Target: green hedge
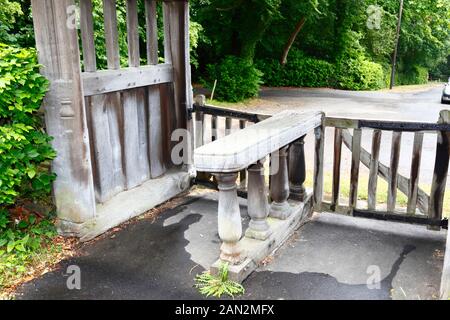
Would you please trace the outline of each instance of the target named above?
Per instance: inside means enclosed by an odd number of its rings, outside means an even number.
[[[329,87],[334,85],[335,69],[332,64],[326,61],[306,56],[300,51],[296,50],[292,50],[288,58],[287,64],[283,66],[276,60],[270,59],[258,60],[256,63],[257,68],[264,72],[263,81],[265,85],[277,87],[280,86],[307,87]]]
[[[49,143],[51,139],[42,129],[41,120],[37,113],[48,86],[48,81],[39,74],[39,66],[36,61],[36,53],[32,50],[15,48],[0,44],[0,204],[5,205],[12,205],[18,197],[37,198],[49,192],[54,175],[49,173],[48,167],[49,161],[55,157],[55,153]]]
[[[336,67],[337,73],[337,87],[341,89],[356,90],[375,90],[383,88],[386,86],[386,77],[382,65],[365,59],[362,55],[355,58],[346,56],[339,58]]]
[[[213,88],[214,81],[217,80],[217,84],[214,98],[220,101],[238,102],[258,95],[260,87],[262,74],[250,61],[233,56],[228,56],[219,63],[219,64],[207,66],[207,75],[208,79],[203,81],[206,86],[211,89]]]

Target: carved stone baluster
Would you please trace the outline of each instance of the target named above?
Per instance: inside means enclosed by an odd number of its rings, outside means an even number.
[[[267,195],[267,189],[265,183],[263,161],[259,161],[248,168],[248,213],[251,219],[249,226],[245,233],[246,237],[262,240],[266,240],[272,232],[267,222],[267,218],[269,211]]]
[[[305,192],[304,184],[305,180],[305,166],[304,143],[304,136],[294,142],[293,142],[289,149],[289,180],[290,194],[290,198],[295,200],[302,201],[304,200]]]
[[[238,175],[237,173],[228,173],[224,174],[217,174],[215,175],[218,182],[219,193],[218,212],[218,229],[219,235],[222,241],[220,257],[221,261],[226,261],[232,264],[239,264],[245,258],[239,246],[239,241],[242,235],[242,228],[239,204],[237,194],[236,180]]]
[[[271,178],[270,193],[272,201],[270,212],[270,216],[274,218],[283,219],[287,219],[290,215],[292,210],[290,206],[287,201],[289,197],[289,182],[288,175],[287,158],[287,154],[288,146],[287,146],[280,149],[279,152],[272,153],[271,158]],[[275,165],[277,160],[279,166]]]

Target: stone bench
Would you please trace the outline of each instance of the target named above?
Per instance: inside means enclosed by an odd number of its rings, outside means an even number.
[[[212,173],[217,179],[219,191],[218,216],[218,232],[222,241],[220,258],[212,269],[217,269],[222,261],[231,264],[230,275],[235,281],[242,281],[254,267],[267,254],[286,238],[286,231],[291,230],[294,223],[300,219],[291,215],[301,212],[288,202],[289,198],[302,202],[305,197],[304,187],[305,171],[303,139],[306,134],[322,126],[323,114],[319,112],[301,112],[289,110],[277,114],[270,118],[202,146],[194,150],[194,164],[197,171]],[[248,170],[248,213],[251,219],[243,240],[242,238],[242,225],[237,193],[236,179],[240,170]],[[272,201],[269,207],[263,167],[264,159],[270,155],[271,182],[269,194]],[[268,220],[287,221],[281,226]],[[246,239],[251,248],[245,248]]]

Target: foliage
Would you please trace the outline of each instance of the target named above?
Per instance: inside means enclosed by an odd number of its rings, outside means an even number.
[[[237,295],[241,295],[245,293],[244,287],[240,284],[235,282],[228,279],[228,263],[223,263],[220,267],[218,276],[211,275],[211,272],[206,271],[201,274],[196,276],[195,281],[196,282],[195,287],[199,289],[199,292],[207,297],[212,296],[220,298],[224,294],[234,298]]]
[[[228,56],[216,65],[211,65],[207,66],[208,74],[208,80],[204,83],[211,88],[215,80],[217,79],[217,84],[215,96],[218,100],[236,102],[256,96],[258,93],[261,82],[262,73],[250,62],[248,60],[232,56]]]
[[[282,66],[277,60],[270,59],[258,60],[256,63],[257,68],[263,72],[263,81],[265,85],[272,86],[286,86],[309,87],[328,87],[333,85],[334,79],[334,66],[330,63],[326,61],[304,55],[301,51],[295,50],[290,53],[290,57],[286,65]]]
[[[0,208],[0,289],[8,286],[27,272],[29,267],[37,257],[56,248],[51,245],[51,241],[56,235],[56,230],[51,220],[47,219],[37,218],[35,215],[21,216],[11,221],[9,212],[5,208]]]
[[[40,118],[36,115],[48,86],[48,81],[39,74],[39,66],[36,62],[35,52],[31,50],[21,49],[0,45],[0,161],[0,204],[13,204],[18,196],[34,198],[38,197],[49,192],[54,176],[48,172],[48,162],[56,156],[49,143],[51,139],[42,130]]]
[[[385,87],[385,78],[383,68],[380,64],[366,60],[363,56],[359,56],[355,58],[346,56],[344,56],[337,62],[337,87],[342,89],[357,90],[376,90]]]

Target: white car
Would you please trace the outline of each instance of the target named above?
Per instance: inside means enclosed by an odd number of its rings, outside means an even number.
[[[446,84],[442,93],[441,102],[443,104],[449,104],[450,102],[450,82]]]

